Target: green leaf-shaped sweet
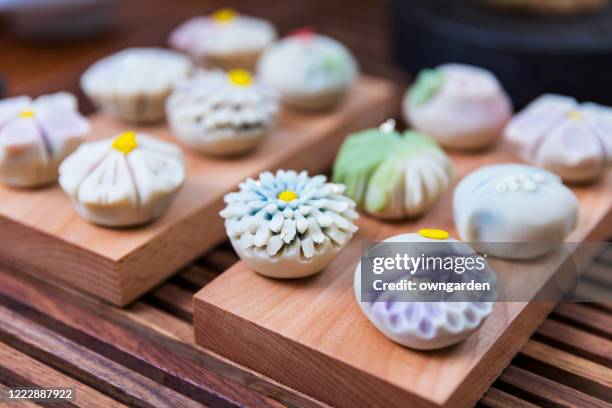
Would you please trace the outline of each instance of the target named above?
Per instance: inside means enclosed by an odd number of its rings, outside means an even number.
[[[349,136],[339,150],[333,169],[333,182],[346,184],[345,194],[356,202],[358,206],[370,213],[385,218],[401,218],[405,216],[414,215],[415,211],[434,201],[449,184],[451,170],[450,161],[432,138],[413,131],[406,132],[402,135],[396,132],[384,132],[377,129],[369,129]],[[414,208],[413,200],[406,199],[413,191],[417,200],[421,197],[428,202]],[[429,177],[426,183],[418,177]],[[416,178],[418,182],[410,184]]]
[[[416,104],[422,104],[428,101],[441,87],[444,81],[443,73],[438,69],[425,69],[420,71],[415,81],[408,91],[408,94],[411,101]]]

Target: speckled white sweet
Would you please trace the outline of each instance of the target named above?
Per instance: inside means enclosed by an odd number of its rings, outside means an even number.
[[[452,162],[432,138],[414,131],[407,131],[402,134],[394,130],[394,121],[389,120],[377,129],[367,129],[349,136],[342,145],[335,160],[333,172],[333,181],[347,185],[345,194],[356,202],[358,206],[373,216],[384,219],[400,219],[418,216],[424,213],[434,205],[449,186],[452,178]]]
[[[607,168],[612,161],[612,108],[592,103],[579,104],[574,98],[551,94],[547,94],[536,99],[514,117],[505,130],[505,137],[515,146],[523,159],[537,166],[546,168],[561,176],[564,180],[572,182],[584,182],[596,180]]]
[[[240,14],[231,9],[221,9],[209,16],[203,16],[193,17],[181,25],[171,33],[169,40],[171,46],[190,55],[203,66],[207,68],[220,68],[226,70],[242,68],[243,69],[253,70],[262,51],[276,39],[277,35],[273,26],[265,20]]]
[[[58,169],[60,162],[81,143],[90,129],[89,121],[78,112],[76,98],[71,94],[62,92],[39,97],[34,100],[27,96],[12,97],[0,101],[0,179],[7,184],[18,187],[35,187],[54,182],[58,176]]]
[[[263,82],[279,92],[282,102],[293,107],[318,110],[331,108],[340,102],[354,83],[358,72],[358,67],[354,58],[348,49],[337,41],[329,37],[306,31],[302,31],[278,41],[266,49],[258,64],[258,72]]]
[[[258,180],[248,179],[239,185],[241,190],[225,195],[226,208],[219,213],[225,220],[226,231],[234,248],[242,260],[253,270],[263,275],[276,278],[298,278],[308,276],[319,272],[335,259],[338,254],[348,243],[357,230],[353,222],[358,216],[355,210],[355,202],[343,195],[344,186],[326,182],[326,177],[321,175],[311,177],[304,171],[300,172],[279,170],[276,174],[268,172],[261,173]]]
[[[414,128],[435,138],[442,146],[459,149],[478,149],[492,144],[501,137],[504,128],[512,114],[512,106],[509,98],[494,75],[488,71],[477,67],[459,64],[445,64],[433,69],[424,70],[420,72],[414,84],[409,88],[404,99],[403,109],[405,118]]]
[[[383,291],[374,302],[361,302],[361,261],[357,266],[354,277],[354,289],[357,302],[364,313],[371,323],[387,337],[393,341],[406,347],[421,350],[430,350],[443,348],[460,342],[467,338],[479,328],[492,311],[494,302],[442,301],[408,301],[406,297],[397,295],[390,291]],[[429,246],[405,245],[405,251],[410,256],[419,257],[425,252],[432,251],[434,247],[431,243],[439,242],[450,243],[455,250],[469,256],[476,254],[468,245],[444,235],[435,234],[429,235],[428,232],[443,232],[438,230],[421,230],[420,233],[412,233],[397,235],[382,242],[409,243],[427,243]],[[487,273],[486,281],[495,282],[494,272],[487,268],[483,273]],[[483,276],[479,276],[477,281],[484,282]],[[465,274],[456,276],[468,279]],[[418,282],[418,278],[412,277],[411,280]],[[420,296],[424,295],[421,291]]]
[[[187,76],[192,68],[192,64],[189,58],[177,52],[158,48],[129,48],[106,57],[93,64],[81,77],[81,86],[86,95],[104,112],[120,119],[137,122],[152,122],[162,120],[164,116],[165,100],[176,83]]]
[[[278,106],[276,93],[253,78],[246,70],[233,70],[226,74],[220,71],[198,71],[189,79],[178,84],[167,103],[167,117],[174,135],[190,148],[200,152],[222,156],[236,155],[253,149],[263,140],[276,121]]]
[[[144,134],[127,131],[113,138],[83,144],[61,164],[59,182],[64,191],[69,195],[81,217],[95,224],[111,227],[128,227],[147,223],[160,216],[168,207],[185,179],[185,162],[179,147]]]
[[[543,255],[558,246],[575,227],[578,219],[578,200],[571,190],[564,186],[558,176],[546,170],[522,164],[497,164],[483,167],[467,175],[456,188],[453,199],[454,221],[462,241],[474,243],[478,250],[499,257],[514,259],[528,259]],[[530,245],[520,245],[520,243],[530,243]]]

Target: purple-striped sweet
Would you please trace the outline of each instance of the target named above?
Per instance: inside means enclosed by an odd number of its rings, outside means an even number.
[[[89,121],[78,112],[76,99],[72,94],[61,92],[54,94],[42,96],[34,100],[27,96],[12,97],[0,101],[0,179],[7,184],[19,187],[34,187],[50,183],[57,179],[59,163],[80,145],[90,129]]]

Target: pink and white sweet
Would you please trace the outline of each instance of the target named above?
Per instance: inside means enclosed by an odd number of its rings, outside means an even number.
[[[586,182],[595,180],[603,173],[612,161],[612,108],[592,103],[578,103],[574,98],[550,94],[545,94],[536,99],[514,117],[505,130],[505,138],[514,145],[523,159],[534,165],[545,168],[559,175],[564,180],[570,182]]]
[[[512,103],[497,79],[491,72],[481,68],[460,64],[445,64],[433,69],[427,69],[420,72],[414,84],[409,88],[404,99],[403,109],[405,118],[415,129],[433,137],[444,147],[460,149],[478,149],[490,145],[500,138],[504,128],[512,114]]]
[[[203,66],[207,68],[218,68],[226,70],[242,68],[243,69],[253,70],[261,52],[276,39],[277,35],[273,26],[265,20],[240,14],[230,8],[219,10],[209,16],[199,16],[191,18],[174,30],[171,34],[169,40],[170,46],[188,54]]]
[[[58,168],[63,159],[79,146],[90,129],[89,121],[77,110],[77,100],[72,94],[61,92],[39,97],[34,100],[27,96],[12,97],[0,101],[0,179],[7,184],[18,187],[35,187],[50,183],[58,178]]]

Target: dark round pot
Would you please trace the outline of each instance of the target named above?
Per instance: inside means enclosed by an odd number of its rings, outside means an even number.
[[[391,17],[396,56],[401,65],[413,74],[425,67],[430,67],[449,62],[467,63],[487,68],[496,74],[512,97],[516,107],[520,108],[542,93],[551,92],[574,96],[581,100],[588,100],[612,105],[612,8],[607,8],[594,15],[558,18],[530,17],[499,13],[465,0],[391,0]]]

